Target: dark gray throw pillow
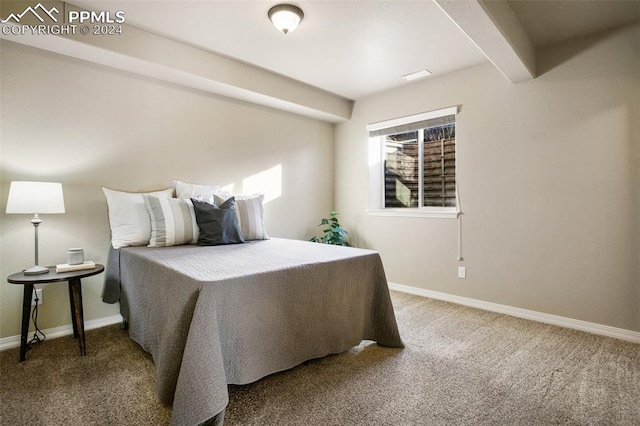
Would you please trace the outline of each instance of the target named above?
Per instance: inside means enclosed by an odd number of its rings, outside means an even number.
[[[243,243],[244,239],[240,230],[235,209],[235,199],[232,197],[219,206],[215,206],[206,202],[191,198],[194,208],[197,224],[200,231],[198,240],[198,244],[203,245],[218,245]]]

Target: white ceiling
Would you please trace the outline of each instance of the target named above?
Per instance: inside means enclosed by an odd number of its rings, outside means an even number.
[[[402,76],[425,68],[437,75],[469,67],[487,61],[485,57],[433,1],[295,1],[306,14],[298,30],[286,35],[278,32],[267,19],[267,11],[278,1],[126,1],[92,0],[81,5],[114,10],[118,8],[125,11],[127,23],[138,27],[264,68],[351,99],[403,84]]]
[[[127,24],[263,68],[350,99],[357,99],[366,95],[404,84],[403,75],[426,68],[436,76],[473,66],[487,61],[485,55],[433,0],[408,1],[360,0],[345,1],[323,0],[290,0],[304,10],[305,16],[299,28],[288,35],[277,32],[266,17],[268,9],[279,2],[275,0],[201,0],[197,1],[101,0],[71,0],[79,5],[95,10],[125,10]],[[640,1],[594,0],[546,1],[508,0],[509,13],[513,13],[534,47],[542,46],[592,34],[640,20]]]

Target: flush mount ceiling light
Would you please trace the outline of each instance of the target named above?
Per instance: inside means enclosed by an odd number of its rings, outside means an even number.
[[[424,69],[419,71],[405,75],[402,78],[406,81],[410,81],[426,77],[431,75],[431,74],[428,70]]]
[[[280,31],[286,34],[296,29],[304,16],[303,11],[299,8],[293,5],[287,4],[280,4],[272,7],[268,12],[268,17],[276,28]]]

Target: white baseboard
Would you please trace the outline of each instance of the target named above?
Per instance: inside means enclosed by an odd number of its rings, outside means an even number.
[[[412,294],[494,312],[510,315],[516,317],[559,326],[619,339],[636,343],[640,343],[640,332],[633,331],[555,315],[469,298],[395,283],[389,282],[389,289],[397,291]],[[123,319],[120,314],[108,317],[85,321],[85,331],[122,322]],[[48,339],[73,334],[72,325],[67,325],[43,330]],[[0,338],[0,351],[11,348],[20,346],[20,335]]]
[[[115,315],[113,316],[85,321],[85,331],[118,323],[123,321],[122,315]],[[64,326],[56,327],[44,330],[42,330],[47,339],[51,339],[73,334],[73,330],[72,325],[66,325]],[[11,348],[20,346],[20,335],[16,335],[0,339],[0,351]],[[29,333],[28,340],[33,333],[32,331]]]
[[[510,315],[516,317],[559,326],[578,330],[632,342],[635,343],[640,343],[640,332],[613,327],[585,321],[509,306],[435,291],[389,282],[389,289],[397,291],[449,302],[489,311]]]

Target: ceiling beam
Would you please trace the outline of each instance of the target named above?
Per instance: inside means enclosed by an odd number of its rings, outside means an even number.
[[[449,17],[471,40],[506,78],[515,83],[531,80],[536,77],[536,60],[535,49],[528,36],[506,0],[463,0],[433,0]]]
[[[9,31],[0,31],[0,38],[64,55],[191,88],[301,115],[324,121],[336,123],[350,119],[353,106],[353,101],[282,75],[204,50],[149,32],[123,22],[122,35],[103,35],[81,34],[79,30],[72,34],[51,35],[23,33],[13,34]],[[76,6],[66,3],[67,12]],[[9,16],[5,8],[2,16]],[[10,22],[2,25],[17,25]]]

